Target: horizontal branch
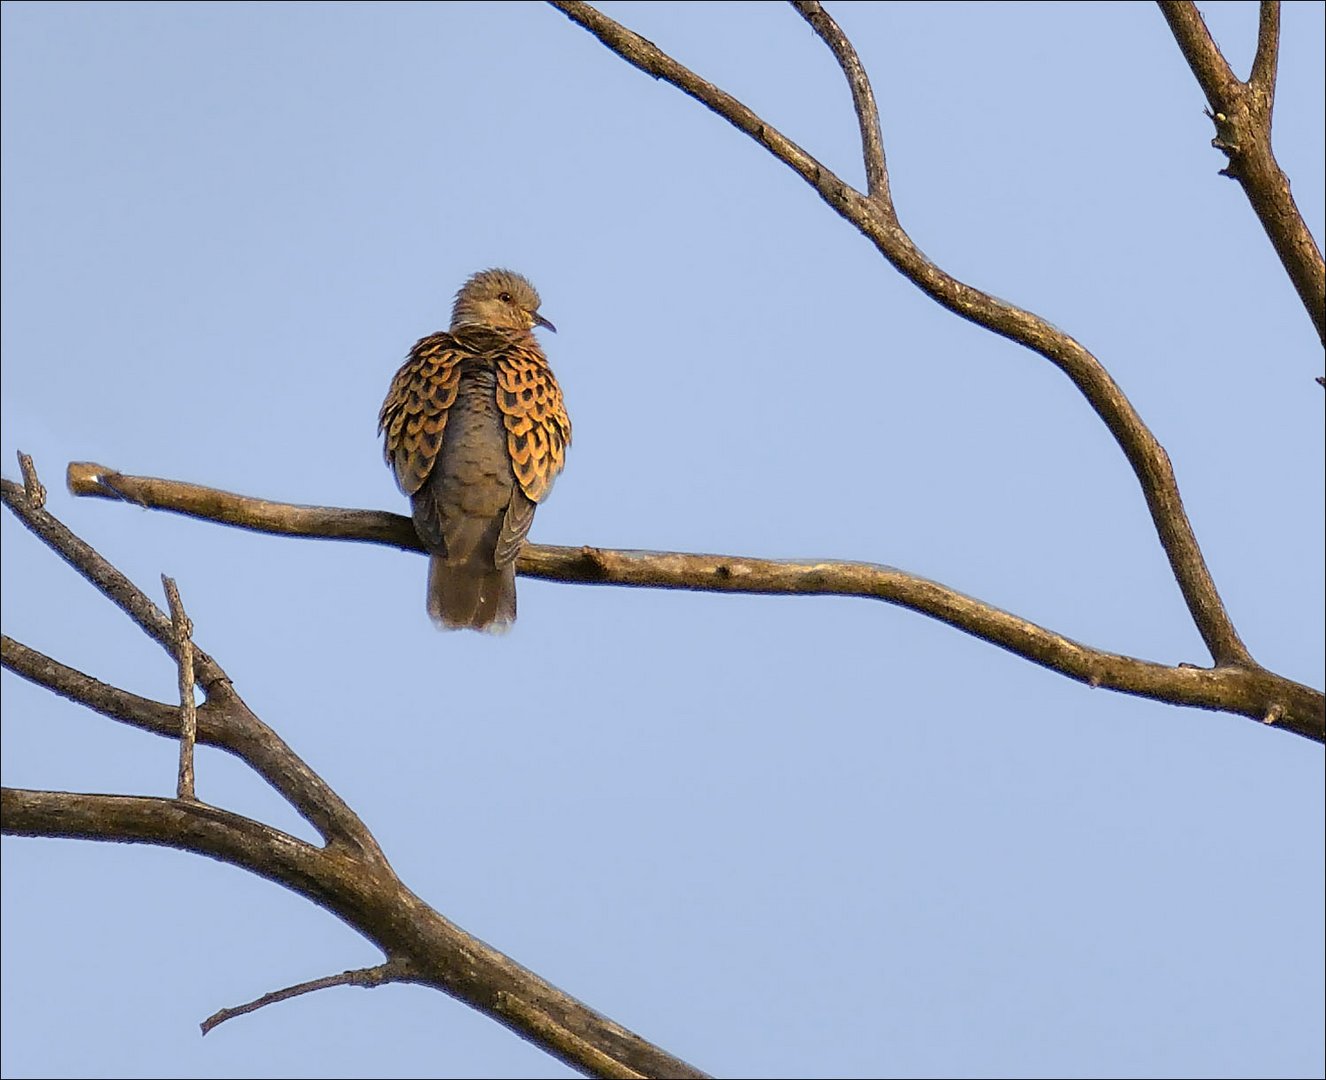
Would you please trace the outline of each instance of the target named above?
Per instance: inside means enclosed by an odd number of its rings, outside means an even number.
[[[1326,700],[1319,692],[1255,666],[1229,665],[1214,668],[1172,667],[1095,649],[930,580],[885,566],[853,562],[804,563],[711,555],[527,546],[521,555],[520,570],[526,575],[559,581],[771,595],[850,596],[880,600],[924,614],[1042,666],[1086,684],[1175,704],[1236,713],[1267,723],[1273,723],[1318,742],[1326,741]]]
[[[349,866],[348,861],[277,829],[205,803],[153,797],[38,791],[5,787],[0,798],[0,821],[5,835],[147,843],[202,854],[242,868],[283,885],[330,905],[336,891],[328,885],[328,867]]]
[[[929,616],[1054,671],[1086,684],[1176,704],[1236,713],[1279,726],[1317,741],[1326,741],[1326,701],[1320,693],[1251,664],[1225,664],[1214,668],[1172,667],[1098,650],[932,581],[887,566],[841,561],[793,562],[701,554],[619,551],[589,547],[560,547],[526,543],[519,556],[518,570],[523,575],[561,582],[771,595],[833,595],[877,599]],[[81,463],[70,467],[70,488],[74,493],[127,500],[147,508],[168,510],[261,532],[300,536],[283,505],[169,480],[122,475],[103,466]],[[423,551],[408,518],[371,511],[329,509],[324,519],[315,508],[295,507],[309,536],[370,542]],[[396,518],[398,525],[384,529],[384,518]]]
[[[362,541],[405,549],[421,549],[410,519],[390,513],[272,502],[203,486],[141,476],[127,476],[92,462],[71,462],[66,469],[67,488],[75,495],[130,502],[145,508],[166,510],[247,530],[312,539]]]

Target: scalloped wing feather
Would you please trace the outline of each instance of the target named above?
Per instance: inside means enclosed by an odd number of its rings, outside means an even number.
[[[540,502],[547,494],[565,461],[565,451],[571,440],[571,425],[565,409],[561,390],[545,358],[536,345],[518,343],[504,350],[496,357],[497,401],[507,432],[508,449],[514,473],[522,491],[534,503]]]
[[[422,339],[413,347],[405,363],[396,374],[380,412],[378,430],[384,435],[384,456],[403,492],[412,496],[421,488],[431,471],[441,449],[449,411],[456,399],[461,377],[462,361],[471,353],[450,334],[438,333]]]

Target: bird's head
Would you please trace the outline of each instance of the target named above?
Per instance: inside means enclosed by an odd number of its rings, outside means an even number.
[[[555,331],[553,324],[539,314],[540,298],[532,284],[520,274],[504,269],[487,269],[474,274],[459,290],[454,303],[451,327],[453,331],[467,325],[476,325],[494,328],[528,331],[537,325]]]

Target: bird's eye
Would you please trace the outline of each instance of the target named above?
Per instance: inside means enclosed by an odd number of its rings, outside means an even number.
[[[512,303],[512,297],[509,292],[501,292],[498,297],[499,300],[505,303]]]

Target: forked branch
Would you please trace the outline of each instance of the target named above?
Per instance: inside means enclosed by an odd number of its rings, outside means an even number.
[[[1098,359],[1079,343],[1040,317],[963,283],[931,262],[900,225],[888,188],[882,144],[874,145],[878,124],[873,93],[852,46],[836,23],[817,2],[796,2],[796,8],[833,52],[849,82],[862,134],[871,195],[863,195],[732,96],[709,83],[646,40],[581,0],[548,0],[629,63],[687,93],[751,137],[805,179],[838,214],[855,226],[900,273],[948,310],[1043,356],[1069,377],[1113,435],[1137,477],[1161,543],[1195,624],[1217,666],[1254,664],[1250,653],[1239,637],[1219,595],[1185,511],[1168,455]]]
[[[1222,173],[1238,180],[1315,326],[1321,342],[1326,345],[1326,266],[1320,249],[1298,209],[1287,178],[1279,166],[1272,149],[1272,127],[1279,50],[1280,6],[1277,0],[1263,0],[1260,7],[1257,49],[1248,81],[1239,81],[1212,37],[1199,10],[1191,0],[1160,0],[1160,8],[1209,105],[1209,114],[1217,130],[1212,145],[1226,154],[1228,161]]]

